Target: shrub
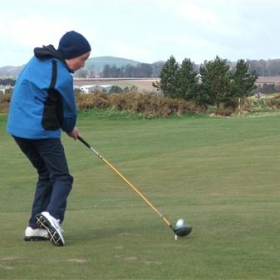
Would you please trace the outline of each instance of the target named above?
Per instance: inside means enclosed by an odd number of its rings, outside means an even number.
[[[76,94],[77,105],[79,109],[83,109],[100,108],[107,108],[109,105],[108,99],[105,93],[97,90],[89,94],[82,94],[80,93]]]
[[[0,95],[0,113],[7,113],[8,111],[11,98],[11,95],[10,94],[6,94],[4,95]]]
[[[274,96],[276,97],[267,100],[267,106],[269,106],[271,108],[276,109],[280,109],[280,96]]]
[[[161,117],[165,117],[169,116],[173,114],[183,114],[189,112],[196,112],[196,113],[204,111],[204,109],[200,107],[195,105],[195,103],[183,100],[184,99],[175,99],[167,97],[160,97],[154,94],[145,94],[137,92],[129,92],[122,94],[112,94],[109,98],[109,102],[113,108],[120,110],[129,110],[136,113],[142,113],[146,118]]]
[[[231,107],[219,107],[218,109],[217,107],[216,114],[216,115],[223,116],[231,116],[235,111],[235,109]]]

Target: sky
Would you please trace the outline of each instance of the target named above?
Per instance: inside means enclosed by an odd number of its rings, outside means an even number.
[[[0,0],[0,67],[7,66],[20,66],[27,63],[32,56],[34,48],[50,44],[57,48],[59,40],[67,31],[74,30],[84,35],[90,43],[92,48],[91,57],[112,56],[130,59],[144,63],[153,63],[159,61],[166,61],[172,56],[180,63],[186,58],[197,64],[212,60],[218,56],[223,59],[234,61],[241,59],[257,60],[280,59],[280,22],[279,17],[280,1],[258,1],[248,0],[238,1],[225,0],[221,1],[201,0],[109,0],[57,0],[53,1],[47,0]]]

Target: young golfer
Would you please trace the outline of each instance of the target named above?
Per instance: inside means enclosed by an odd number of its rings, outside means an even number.
[[[72,74],[77,70],[83,67],[91,52],[91,46],[84,36],[74,31],[69,31],[61,37],[57,50],[51,45],[34,49],[34,55],[24,68],[18,78],[12,95],[7,125],[7,132],[12,136],[19,147],[37,171],[38,176],[29,224],[25,231],[25,240],[50,240],[55,246],[63,246],[65,243],[60,226],[64,219],[67,203],[67,199],[72,187],[73,178],[70,174],[63,146],[60,139],[62,130],[70,137],[76,139],[80,135],[76,123],[77,113]]]

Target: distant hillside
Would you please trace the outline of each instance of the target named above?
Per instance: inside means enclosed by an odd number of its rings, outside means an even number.
[[[16,78],[21,71],[23,69],[24,65],[20,66],[8,66],[0,67],[0,77],[5,78]]]
[[[111,66],[115,65],[118,69],[119,68],[128,64],[134,66],[142,62],[140,62],[128,59],[116,57],[108,56],[100,56],[102,57],[97,57],[89,58],[86,62],[85,68],[88,69],[93,69],[96,73],[100,73],[103,69],[105,65],[109,65]]]

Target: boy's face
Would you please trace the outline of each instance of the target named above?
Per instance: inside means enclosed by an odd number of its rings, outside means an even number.
[[[78,70],[83,67],[84,67],[85,63],[85,62],[89,57],[91,52],[86,53],[78,57],[70,59],[66,59],[66,63],[69,69],[73,71],[74,72]]]

